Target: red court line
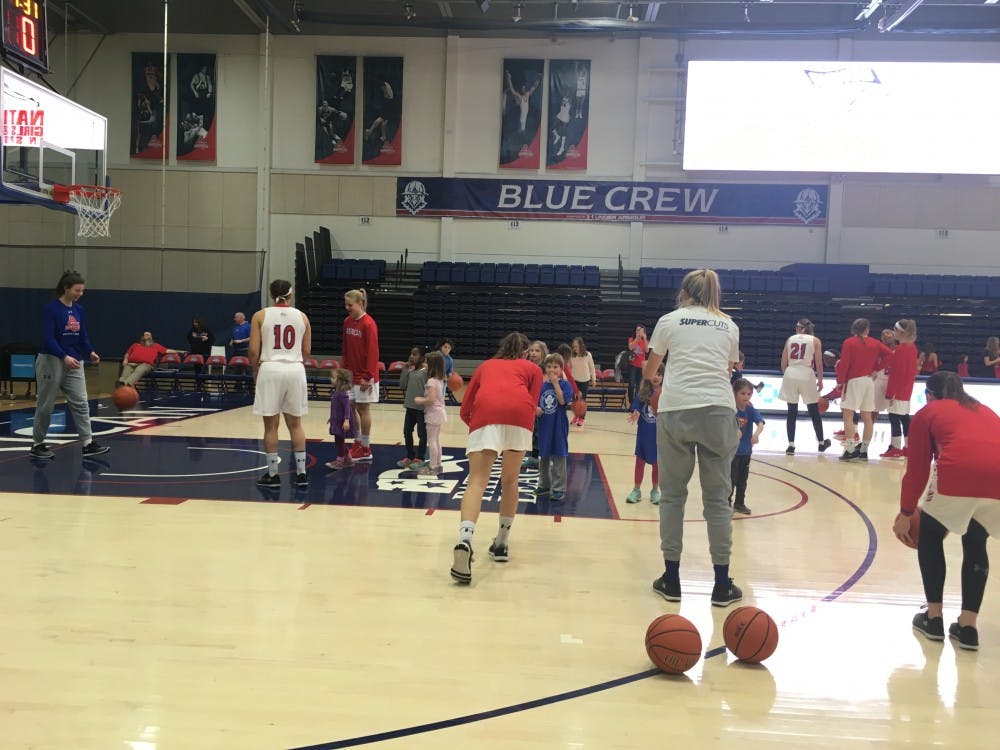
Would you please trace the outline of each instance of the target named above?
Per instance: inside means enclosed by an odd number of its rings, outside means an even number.
[[[298,507],[297,509],[299,510],[303,510],[307,509],[311,507],[311,503],[304,503],[304,504]]]
[[[168,505],[175,506],[186,502],[189,498],[169,497],[150,497],[141,501],[141,504],[160,505]]]

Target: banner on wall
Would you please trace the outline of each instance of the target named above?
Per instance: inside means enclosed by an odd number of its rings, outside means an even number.
[[[130,157],[137,159],[162,159],[168,146],[169,94],[164,84],[163,57],[162,52],[133,52],[131,85],[132,97],[132,115],[130,147]],[[166,100],[168,108],[166,122],[164,116],[164,104]]]
[[[182,54],[177,55],[178,103],[177,161],[216,161],[216,103],[217,99],[216,80],[216,54]]]
[[[552,60],[549,64],[548,144],[546,162],[548,168],[555,170],[587,170],[587,146],[589,115],[590,81],[590,60]]]
[[[364,135],[362,154],[362,163],[370,165],[399,166],[402,162],[402,148],[403,77],[404,61],[402,57],[364,57],[363,62],[364,86],[364,108],[363,113]]]
[[[355,126],[356,96],[355,85],[357,62],[356,57],[342,56],[317,56],[316,124],[315,129],[315,163],[351,165],[355,160]]]
[[[544,61],[536,59],[504,59],[503,66],[501,100],[501,133],[499,153],[499,167],[506,169],[538,169],[540,165],[540,138],[542,106],[542,93],[541,88],[544,72]]]
[[[819,227],[827,225],[827,187],[822,185],[787,185],[765,184],[608,182],[400,177],[397,181],[396,216],[474,218],[501,220],[516,219],[627,222],[781,225]]]

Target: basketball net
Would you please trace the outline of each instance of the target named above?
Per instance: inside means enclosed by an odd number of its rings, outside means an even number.
[[[70,205],[76,210],[77,220],[77,235],[81,237],[110,237],[109,225],[111,216],[120,207],[122,196],[121,190],[93,185],[76,185],[66,186],[55,184],[53,188],[53,199],[58,202]]]

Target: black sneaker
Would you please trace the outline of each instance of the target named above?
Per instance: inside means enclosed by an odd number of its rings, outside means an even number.
[[[731,578],[724,585],[716,584],[713,589],[711,597],[711,605],[719,607],[727,607],[742,600],[742,590],[734,584]]]
[[[789,445],[786,449],[785,454],[788,455],[794,455],[795,451],[795,446],[793,445]]]
[[[943,617],[930,618],[925,611],[921,611],[914,616],[912,623],[914,630],[920,633],[928,639],[934,641],[944,641]]]
[[[261,487],[271,489],[280,489],[281,485],[279,476],[275,474],[264,473],[262,476],[257,479],[256,484]]]
[[[294,482],[297,487],[303,488],[308,487],[308,479],[306,473],[301,473],[296,475],[295,482]]]
[[[100,445],[93,441],[82,448],[82,453],[84,457],[92,457],[104,454],[110,452],[110,447]]]
[[[826,451],[832,444],[830,439],[825,439],[818,444],[818,451],[822,453]]]
[[[473,553],[470,542],[460,541],[454,548],[454,560],[450,572],[453,579],[460,583],[467,584],[471,583],[471,565],[473,557]]]
[[[54,458],[55,454],[47,444],[41,443],[43,444],[33,445],[29,452],[29,457],[39,459],[49,460]]]
[[[673,602],[677,602],[681,601],[681,587],[679,581],[668,581],[665,575],[653,581],[652,587],[655,591],[668,601]]]
[[[747,515],[751,515],[751,510],[744,504],[737,503],[733,507],[733,512],[738,514]]]
[[[964,650],[977,651],[979,647],[978,632],[974,626],[962,626],[956,621],[949,626],[949,637],[957,641],[960,648]]]
[[[489,554],[492,559],[497,562],[509,562],[509,552],[507,544],[498,544],[495,539],[494,539],[489,548]]]
[[[860,459],[860,450],[858,447],[853,450],[845,450],[841,457],[838,459],[841,461],[851,461]]]

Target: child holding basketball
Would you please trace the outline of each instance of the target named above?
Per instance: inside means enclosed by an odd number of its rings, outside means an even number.
[[[573,392],[571,384],[564,377],[562,355],[551,354],[543,360],[545,374],[536,412],[538,417],[537,422],[539,461],[538,497],[549,496],[554,503],[564,500],[567,480],[568,437],[569,426],[566,408],[572,401]]]
[[[757,444],[765,423],[760,413],[750,402],[754,389],[753,384],[745,379],[739,379],[733,385],[736,408],[736,417],[740,435],[740,442],[732,462],[731,469],[732,488],[729,499],[735,513],[750,515],[752,511],[745,505],[745,498],[753,445]],[[732,501],[735,492],[735,503]]]
[[[426,360],[426,381],[424,395],[415,397],[414,401],[423,408],[429,454],[429,461],[419,469],[418,474],[424,476],[438,476],[442,471],[442,452],[440,438],[442,426],[447,420],[444,398],[445,363],[443,354],[439,351],[428,353]]]
[[[650,380],[644,380],[635,399],[631,405],[632,411],[627,421],[637,425],[635,450],[634,487],[627,497],[625,502],[633,504],[641,501],[641,486],[646,465],[650,464],[652,487],[649,498],[653,506],[660,503],[659,477],[656,440],[656,416],[663,378],[664,367],[660,366]]]
[[[424,395],[427,378],[424,351],[421,346],[413,346],[407,364],[401,372],[399,384],[404,393],[404,403],[405,411],[403,433],[407,456],[396,464],[401,468],[418,469],[422,467],[427,447],[427,434],[424,416],[424,407],[416,399]],[[414,447],[413,432],[414,426],[417,430],[419,443],[416,451]]]
[[[352,404],[356,412],[360,432],[351,448],[351,456],[354,461],[373,461],[370,446],[371,423],[370,404],[379,402],[379,357],[378,328],[374,320],[367,312],[367,295],[364,289],[347,291],[344,296],[347,314],[343,326],[343,355],[341,367],[350,371],[354,377],[351,395]]]
[[[356,437],[357,431],[357,424],[355,414],[350,404],[350,393],[353,382],[353,377],[350,371],[339,367],[332,374],[333,391],[331,397],[331,402],[329,424],[329,433],[334,436],[337,449],[337,458],[325,464],[327,468],[335,470],[352,467],[354,463],[346,446],[346,439]]]

